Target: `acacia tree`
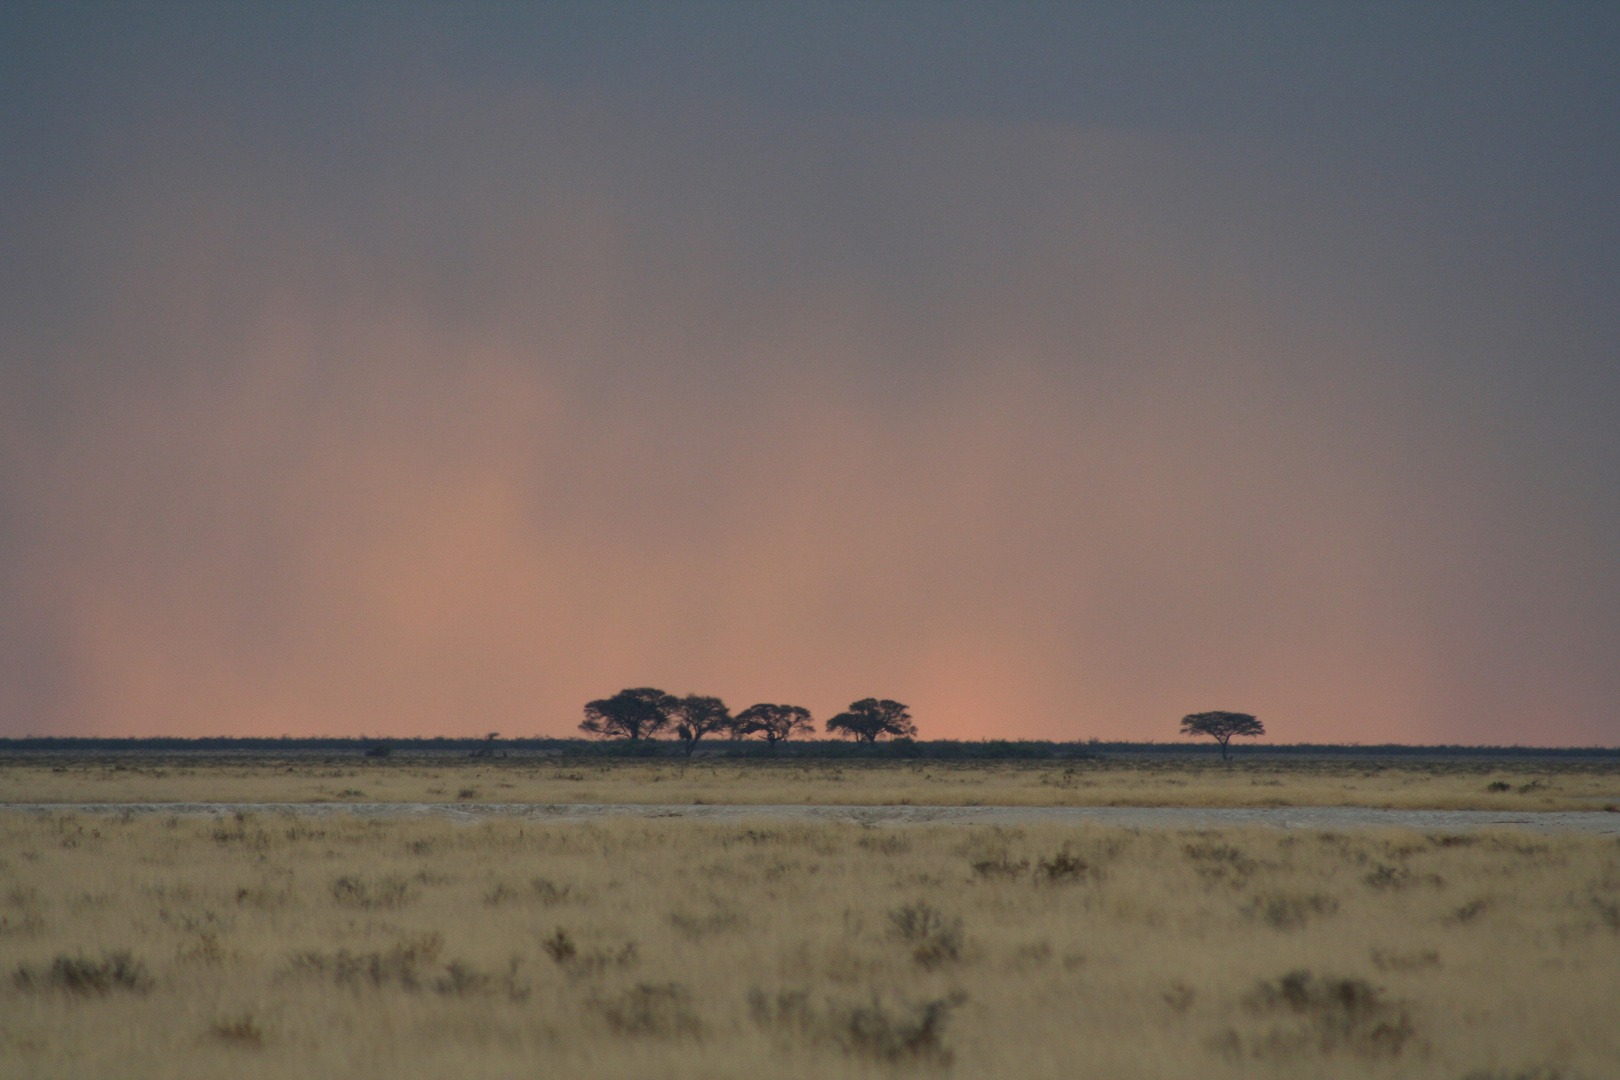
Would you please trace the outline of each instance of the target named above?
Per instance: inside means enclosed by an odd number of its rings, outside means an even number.
[[[673,700],[667,710],[676,723],[676,732],[681,741],[685,754],[690,757],[693,753],[696,745],[705,735],[729,729],[734,723],[728,708],[719,697],[692,695]]]
[[[851,703],[848,711],[839,714],[827,721],[825,727],[828,733],[837,732],[861,741],[874,742],[883,735],[895,738],[916,736],[917,730],[910,716],[907,706],[893,700],[869,698]]]
[[[1223,761],[1228,759],[1228,744],[1234,736],[1254,737],[1265,734],[1263,724],[1250,714],[1221,711],[1212,711],[1186,715],[1181,722],[1181,732],[1185,735],[1202,735],[1214,738],[1220,746]]]
[[[796,734],[806,735],[815,733],[814,721],[809,711],[802,707],[777,704],[760,703],[743,710],[736,718],[734,730],[741,735],[760,734],[773,749],[776,743],[787,739]]]
[[[580,725],[580,730],[592,735],[610,738],[622,738],[632,741],[649,738],[668,727],[672,721],[672,709],[678,699],[657,688],[644,687],[623,690],[609,698],[594,700],[584,706],[585,719]]]

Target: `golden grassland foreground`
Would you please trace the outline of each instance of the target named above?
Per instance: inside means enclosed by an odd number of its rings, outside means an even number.
[[[0,803],[241,802],[485,802],[489,803],[770,804],[1002,806],[1363,806],[1395,809],[1594,810],[1620,805],[1620,761],[1446,761],[1392,764],[1374,761],[1309,761],[1091,760],[991,763],[779,760],[611,761],[580,759],[434,757],[375,760],[355,755],[347,757],[264,759],[172,757],[13,759],[0,762]]]
[[[0,1074],[35,1077],[738,1077],[1436,1077],[1465,1079],[1613,1077],[1620,1051],[1620,843],[1575,835],[1129,830],[1090,826],[865,828],[847,823],[766,824],[627,819],[575,824],[303,816],[294,812],[220,816],[0,811]]]

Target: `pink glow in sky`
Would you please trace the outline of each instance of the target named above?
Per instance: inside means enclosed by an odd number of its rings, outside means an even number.
[[[1611,744],[1620,741],[1614,333],[1570,295],[1536,307],[1547,265],[1483,258],[1486,193],[1444,209],[1429,188],[1309,172],[1303,142],[1256,152],[1243,133],[990,110],[809,108],[722,88],[655,105],[569,80],[454,74],[428,64],[400,83],[363,66],[332,119],[291,94],[246,107],[172,89],[74,113],[66,183],[10,174],[5,227],[33,269],[9,289],[0,346],[0,734],[572,734],[584,701],[635,685],[808,706],[819,719],[873,694],[909,703],[925,738],[1171,739],[1190,710],[1255,712],[1277,741]]]

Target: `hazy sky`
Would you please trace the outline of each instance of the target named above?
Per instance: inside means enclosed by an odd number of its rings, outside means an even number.
[[[872,694],[909,702],[925,737],[1174,738],[1181,714],[1210,708],[1256,712],[1276,741],[1620,743],[1620,7],[1596,4],[1034,4],[80,5],[0,3],[0,734],[571,734],[585,700],[637,685],[807,705],[819,719]]]

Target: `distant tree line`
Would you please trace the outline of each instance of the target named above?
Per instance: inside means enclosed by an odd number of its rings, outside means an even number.
[[[241,757],[277,760],[294,755],[339,762],[386,747],[389,756],[478,755],[491,744],[488,737],[416,736],[278,736],[127,737],[23,735],[0,738],[0,760]],[[776,746],[780,753],[810,759],[1083,759],[1101,757],[1202,757],[1206,751],[1218,755],[1219,745],[1195,746],[1182,742],[1003,740],[921,740],[898,738],[869,743],[805,738]],[[1543,747],[1518,745],[1276,743],[1242,750],[1270,757],[1373,761],[1495,759],[1561,759],[1609,762],[1620,757],[1620,747]],[[681,748],[665,743],[534,735],[498,739],[498,754],[519,757],[544,756],[619,757]],[[761,739],[726,740],[716,746],[724,757],[746,758],[770,755],[772,748]]]
[[[814,735],[816,728],[811,712],[803,707],[759,702],[733,715],[719,697],[691,694],[680,697],[653,687],[627,688],[612,696],[586,703],[580,730],[595,737],[636,742],[672,731],[689,757],[703,738],[713,735],[741,741],[756,736],[772,747],[793,737]],[[861,742],[874,743],[883,738],[912,739],[918,732],[906,705],[893,700],[868,698],[853,702],[847,710],[827,720],[824,731]]]

